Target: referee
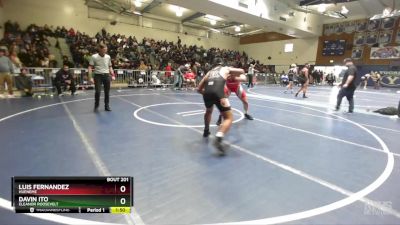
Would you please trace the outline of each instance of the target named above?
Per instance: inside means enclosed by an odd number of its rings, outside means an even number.
[[[344,63],[347,68],[343,77],[342,83],[338,86],[341,88],[337,96],[337,101],[335,109],[335,111],[339,111],[340,107],[343,97],[346,97],[349,103],[349,107],[348,111],[349,113],[353,113],[354,109],[354,93],[356,89],[357,85],[356,84],[358,80],[357,76],[358,76],[356,67],[353,63],[353,60],[350,58],[346,58],[345,60],[344,58]]]
[[[95,84],[95,100],[94,111],[97,112],[98,110],[100,98],[101,88],[103,84],[104,87],[104,92],[105,96],[104,100],[105,106],[105,111],[111,111],[109,104],[109,97],[111,78],[114,80],[115,79],[110,57],[107,53],[107,47],[104,43],[99,45],[98,53],[92,55],[89,61],[89,66],[88,71],[90,78],[91,82]],[[92,76],[92,71],[94,67],[94,79]]]

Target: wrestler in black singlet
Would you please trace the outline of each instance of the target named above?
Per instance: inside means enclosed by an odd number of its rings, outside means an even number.
[[[222,67],[223,66],[219,66],[209,71],[208,78],[206,82],[205,83],[205,90],[203,96],[204,101],[206,108],[210,108],[211,107],[215,104],[219,110],[219,111],[223,112],[228,111],[232,108],[229,106],[223,106],[221,103],[221,99],[225,98],[224,88],[226,83],[226,81],[223,76],[220,72]]]

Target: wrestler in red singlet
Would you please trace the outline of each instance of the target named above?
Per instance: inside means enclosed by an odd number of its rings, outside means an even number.
[[[237,80],[234,79],[236,78],[228,78],[226,82],[225,93],[228,98],[231,92],[236,93],[237,96],[243,101],[244,98],[246,98],[246,93],[242,87],[241,84],[241,82]]]
[[[232,92],[236,94],[238,98],[242,101],[245,113],[245,115],[246,119],[253,120],[252,116],[248,114],[248,110],[249,106],[245,90],[241,87],[241,82],[246,82],[246,77],[243,75],[239,77],[229,77],[226,81],[226,85],[224,90],[226,98],[227,97],[229,97]],[[221,115],[218,120],[217,125],[221,124],[221,119],[222,121]]]

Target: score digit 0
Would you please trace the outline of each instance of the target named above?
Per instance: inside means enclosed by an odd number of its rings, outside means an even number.
[[[125,205],[126,203],[126,199],[125,198],[121,198],[120,201],[121,205]]]
[[[121,186],[120,189],[121,193],[125,193],[126,189],[126,187],[125,186]]]

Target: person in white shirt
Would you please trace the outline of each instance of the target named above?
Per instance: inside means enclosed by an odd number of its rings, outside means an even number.
[[[107,46],[104,44],[100,44],[99,47],[98,53],[92,55],[89,61],[89,66],[88,71],[91,82],[95,84],[95,102],[94,111],[97,112],[99,105],[101,89],[102,85],[104,86],[104,90],[105,96],[104,100],[105,106],[105,111],[111,111],[109,104],[109,96],[111,81],[111,79],[115,79],[114,73],[111,62],[111,58],[107,53],[106,55],[107,50]],[[92,76],[92,71],[94,68],[94,76]]]
[[[255,64],[253,63],[251,63],[248,69],[248,74],[247,72],[248,78],[248,88],[252,87],[252,88],[254,87],[253,78],[255,72],[257,72],[257,70],[255,70]]]

